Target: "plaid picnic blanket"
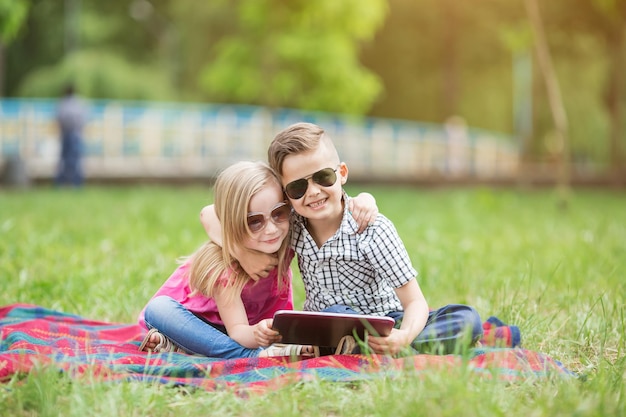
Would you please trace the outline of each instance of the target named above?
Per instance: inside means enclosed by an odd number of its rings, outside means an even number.
[[[418,372],[430,369],[448,369],[468,366],[480,375],[508,380],[543,377],[553,374],[572,375],[562,364],[546,355],[517,347],[520,341],[519,328],[506,325],[493,316],[484,323],[483,347],[473,350],[469,359],[454,355],[439,356],[422,354],[403,358],[393,358],[382,355],[335,355],[299,360],[295,358],[249,358],[228,360],[188,355],[179,353],[151,354],[139,351],[138,347],[146,332],[136,324],[124,324],[96,321],[35,305],[15,304],[0,308],[0,381],[8,381],[13,375],[30,372],[40,366],[52,366],[77,378],[83,375],[96,375],[106,380],[142,381],[175,385],[188,385],[211,391],[217,389],[230,388],[246,393],[271,389],[296,382],[317,379],[342,382],[355,381],[383,377],[395,377],[407,372]]]

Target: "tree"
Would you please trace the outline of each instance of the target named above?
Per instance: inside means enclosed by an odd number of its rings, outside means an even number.
[[[167,35],[167,29],[159,19],[161,10],[151,10],[143,20],[137,18],[126,2],[103,2],[96,0],[81,0],[78,8],[76,0],[68,10],[65,6],[69,3],[52,0],[31,0],[32,4],[27,17],[27,28],[8,51],[8,82],[9,94],[32,97],[57,97],[68,82],[74,83],[81,94],[88,97],[147,100],[173,100],[178,98],[174,90],[168,63],[172,61],[169,49],[162,47],[163,40]],[[67,26],[65,34],[59,27],[61,22]],[[150,8],[151,3],[146,0],[143,4]]]
[[[42,67],[32,71],[25,77],[18,91],[19,96],[29,97],[58,96],[69,82],[75,85],[80,94],[86,97],[108,99],[157,100],[173,100],[176,96],[168,79],[166,71],[159,71],[148,65],[143,64],[139,65],[130,63],[118,55],[102,50],[89,50],[83,49],[66,56],[55,65]]]
[[[382,0],[354,0],[346,1],[326,0],[303,0],[293,1],[271,0],[241,0],[236,3],[236,25],[230,33],[217,41],[211,49],[214,58],[203,70],[201,81],[212,101],[225,101],[283,107],[361,114],[368,110],[381,90],[381,84],[376,75],[362,66],[358,58],[359,44],[370,39],[382,22],[386,11],[386,2]]]
[[[611,169],[615,181],[622,181],[626,170],[626,161],[624,155],[624,143],[626,134],[625,121],[626,81],[626,0],[595,0],[591,2],[596,12],[602,17],[605,24],[598,28],[602,34],[607,46],[607,55],[610,61],[609,71],[605,93],[605,101],[611,122],[610,141]]]
[[[512,131],[511,51],[502,44],[499,34],[501,27],[518,21],[523,14],[522,3],[508,0],[483,0],[479,2],[428,0],[389,0],[390,8],[389,17],[372,42],[364,46],[361,58],[366,66],[376,72],[384,82],[384,92],[373,106],[371,115],[441,123],[453,114],[462,115],[472,126],[507,132]]]
[[[534,41],[538,63],[545,83],[550,108],[554,123],[555,131],[559,148],[558,163],[559,161],[558,172],[557,185],[559,192],[560,206],[564,208],[567,206],[570,183],[570,151],[568,131],[568,122],[564,104],[562,99],[560,86],[553,66],[553,62],[546,38],[540,10],[536,0],[525,0],[528,16],[534,37]]]
[[[598,52],[606,62],[602,102],[609,122],[608,135],[608,148],[607,153],[614,180],[618,182],[624,180],[626,162],[625,158],[626,144],[626,104],[626,0],[574,0],[574,3],[546,2],[546,14],[550,14],[550,23],[552,27],[566,32],[571,36],[562,43],[566,45],[575,41],[574,35],[581,37],[585,35],[593,38],[598,46]]]
[[[4,95],[4,51],[7,45],[11,43],[15,38],[23,25],[27,16],[30,5],[28,0],[0,0],[0,97]]]

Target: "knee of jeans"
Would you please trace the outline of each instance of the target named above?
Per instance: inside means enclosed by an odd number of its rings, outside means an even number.
[[[157,296],[149,301],[147,305],[145,310],[144,317],[146,323],[153,322],[155,317],[161,314],[165,311],[167,311],[167,306],[171,305],[173,299],[168,296]]]
[[[480,316],[476,310],[472,306],[468,306],[467,310],[465,313],[465,320],[468,326],[472,328],[472,335],[474,340],[480,338],[483,334],[482,320],[481,320]]]

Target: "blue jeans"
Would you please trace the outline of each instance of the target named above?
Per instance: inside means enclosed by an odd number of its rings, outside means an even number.
[[[82,186],[84,179],[81,165],[82,151],[82,140],[80,134],[76,132],[66,132],[62,134],[61,147],[59,166],[56,179],[56,185],[67,185]]]
[[[218,358],[230,359],[248,357],[257,357],[262,350],[261,348],[252,349],[244,347],[228,336],[224,327],[219,325],[208,323],[191,312],[178,302],[169,296],[158,296],[148,302],[145,312],[145,323],[149,329],[156,328],[162,334],[167,337],[176,345],[189,353]]]
[[[444,354],[459,353],[464,349],[471,346],[479,340],[483,333],[481,318],[474,308],[465,305],[451,304],[435,310],[430,311],[426,326],[414,340],[411,344],[412,348],[421,353],[429,353]],[[323,311],[348,314],[360,314],[348,306],[342,305],[334,305]],[[393,311],[386,315],[396,320],[395,328],[399,328],[404,315],[404,311]]]

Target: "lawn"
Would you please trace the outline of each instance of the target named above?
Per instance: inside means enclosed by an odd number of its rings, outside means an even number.
[[[574,190],[567,210],[558,209],[556,194],[552,190],[466,189],[427,189],[377,186],[367,188],[377,199],[381,212],[393,220],[419,273],[418,279],[431,307],[458,302],[475,306],[483,318],[493,315],[522,329],[523,347],[550,355],[581,376],[576,379],[547,378],[508,383],[495,379],[480,378],[463,368],[455,372],[408,372],[398,379],[383,378],[351,384],[316,381],[301,383],[262,395],[244,398],[227,390],[211,392],[134,382],[118,383],[75,381],[47,366],[0,384],[0,416],[73,416],[286,415],[505,416],[587,416],[626,415],[626,317],[626,193],[613,190]],[[192,252],[206,237],[197,219],[200,208],[213,200],[209,187],[130,186],[126,187],[89,186],[80,191],[42,187],[21,191],[0,190],[0,306],[20,302],[40,305],[102,321],[134,322],[139,311],[176,266],[176,259]],[[303,293],[299,275],[295,273],[296,307],[302,307]],[[354,184],[347,190],[353,195],[366,187]]]

